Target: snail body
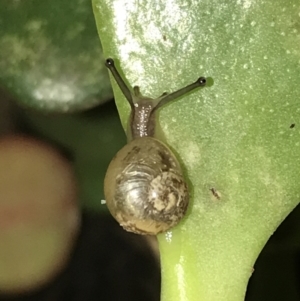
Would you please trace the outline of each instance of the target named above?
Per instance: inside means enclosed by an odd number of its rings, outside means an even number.
[[[130,91],[116,69],[112,59],[108,59],[105,64],[110,70],[118,84],[131,106],[130,126],[128,135],[129,141],[116,155],[112,160],[107,171],[104,182],[104,192],[108,208],[112,215],[125,230],[139,234],[155,235],[168,230],[178,224],[188,209],[189,197],[188,189],[179,163],[172,151],[162,142],[155,138],[155,112],[157,108],[170,101],[181,96],[197,87],[205,85],[205,78],[200,78],[194,83],[171,94],[164,93],[161,97],[154,99],[143,97],[140,93],[138,87],[134,87],[134,94]]]

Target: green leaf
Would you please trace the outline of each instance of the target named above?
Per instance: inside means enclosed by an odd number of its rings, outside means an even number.
[[[162,300],[243,301],[249,278],[253,271],[254,262],[268,239],[283,220],[299,202],[300,152],[300,88],[300,6],[298,0],[234,1],[195,1],[135,1],[92,0],[98,29],[105,56],[113,58],[131,86],[139,85],[144,96],[156,97],[165,91],[173,91],[193,81],[200,76],[211,77],[214,82],[212,86],[191,94],[160,110],[159,121],[166,141],[177,153],[183,164],[191,193],[189,211],[182,223],[172,231],[159,236],[162,267]],[[129,107],[120,91],[113,82],[116,100],[124,127],[128,119]],[[220,197],[213,196],[212,187],[216,190]]]
[[[13,94],[21,104],[46,111],[72,111],[85,109],[106,101],[112,97],[111,89],[107,73],[103,64],[102,51],[96,30],[90,0],[85,0],[76,2],[65,0],[44,1],[36,0],[29,0],[25,1],[1,1],[0,6],[0,85]]]

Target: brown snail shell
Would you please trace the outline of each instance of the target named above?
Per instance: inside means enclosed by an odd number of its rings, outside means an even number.
[[[110,164],[105,179],[104,186],[107,206],[111,213],[124,229],[139,234],[150,234],[154,235],[165,231],[176,225],[182,218],[185,214],[188,206],[189,198],[188,188],[183,177],[179,163],[169,148],[157,139],[150,137],[141,137],[133,140],[121,149],[113,159]]]

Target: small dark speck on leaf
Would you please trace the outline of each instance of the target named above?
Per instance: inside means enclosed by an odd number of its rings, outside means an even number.
[[[295,123],[294,123],[290,125],[290,128],[294,128],[295,127]]]
[[[167,39],[166,35],[163,35],[163,40],[166,41]]]
[[[217,198],[219,201],[221,197],[221,196],[219,192],[214,188],[210,188],[211,193],[212,191],[213,196]]]

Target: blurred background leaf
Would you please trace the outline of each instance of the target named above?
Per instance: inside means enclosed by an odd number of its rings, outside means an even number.
[[[45,111],[54,111],[65,112],[86,109],[111,99],[112,94],[107,72],[103,64],[104,59],[96,29],[90,1],[86,0],[72,1],[65,0],[43,1],[37,0],[17,1],[0,1],[0,85],[16,97],[17,101],[24,105]]]

